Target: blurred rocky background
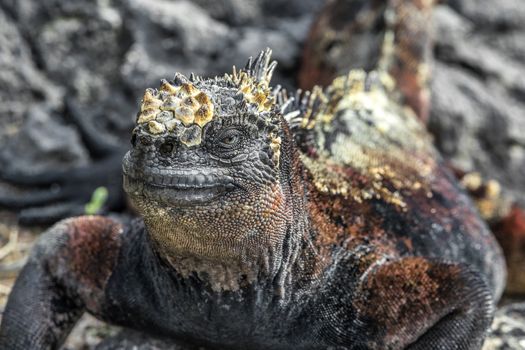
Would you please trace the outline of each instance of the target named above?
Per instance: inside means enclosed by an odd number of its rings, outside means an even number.
[[[511,191],[521,204],[525,203],[525,2],[519,0],[483,1],[454,0],[449,2],[449,6],[439,6],[435,13],[436,32],[435,63],[432,86],[432,109],[429,126],[430,131],[435,135],[436,144],[444,156],[449,159],[458,167],[466,171],[478,171],[486,177],[498,180],[506,190]]]
[[[321,0],[198,0],[194,1],[124,0],[46,0],[0,0],[0,110],[3,126],[0,131],[0,141],[3,166],[23,171],[36,172],[57,166],[76,166],[90,163],[90,157],[76,129],[69,126],[72,109],[94,124],[99,131],[118,142],[127,142],[137,106],[146,86],[157,86],[160,79],[173,76],[175,72],[215,75],[231,71],[232,65],[242,66],[248,57],[268,46],[274,50],[274,57],[280,62],[276,81],[290,87],[294,85],[294,75],[298,66],[301,44],[305,37],[311,18],[320,4]]]
[[[0,179],[0,206],[22,209],[25,220],[48,218],[53,221],[63,215],[81,213],[96,187],[107,186],[111,192],[106,211],[121,211],[125,206],[120,191],[119,159],[127,146],[137,107],[145,87],[157,85],[160,78],[171,78],[175,72],[215,75],[231,71],[232,65],[242,66],[248,57],[267,47],[271,47],[279,64],[274,82],[291,89],[297,86],[303,46],[313,19],[323,4],[323,0],[60,0],[0,0]],[[525,217],[520,209],[525,203],[525,4],[522,0],[450,0],[437,7],[435,14],[435,57],[432,86],[432,108],[428,126],[441,152],[458,169],[466,174],[479,173],[481,178],[498,180],[497,190],[510,195],[516,209],[509,227],[501,226],[519,236],[508,244],[517,248],[517,261],[525,261],[519,252],[525,252]],[[4,303],[12,281],[34,239],[42,229],[18,227],[16,215],[8,210],[0,211],[0,306]],[[510,318],[502,310],[495,325],[497,329],[486,349],[525,349],[525,335],[505,325],[525,324],[524,318]],[[69,341],[69,348],[90,349],[101,339],[116,331],[85,317]],[[161,346],[144,345],[143,349],[155,349]],[[106,343],[107,349],[119,348]],[[477,178],[469,176],[470,184]]]

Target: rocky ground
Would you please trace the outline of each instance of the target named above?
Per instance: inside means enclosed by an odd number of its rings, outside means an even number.
[[[92,164],[94,158],[74,122],[73,113],[88,121],[103,135],[114,144],[127,144],[136,109],[144,87],[157,85],[160,78],[172,76],[176,72],[212,75],[230,71],[232,65],[242,66],[247,57],[266,47],[271,47],[279,64],[275,81],[287,87],[296,87],[302,47],[314,14],[322,4],[322,0],[71,0],[0,0],[0,169],[33,173]],[[525,3],[521,0],[450,0],[447,5],[440,5],[435,13],[436,41],[432,88],[432,108],[429,127],[441,152],[457,167],[463,170],[480,172],[484,177],[498,179],[504,191],[511,194],[521,205],[525,205],[525,47]],[[0,212],[0,305],[4,305],[6,296],[29,248],[41,229],[19,227],[12,213]],[[487,342],[486,349],[525,349],[524,315],[514,306],[499,311],[494,334]],[[93,349],[99,340],[111,335],[116,336],[100,348],[109,349],[126,348],[118,331],[90,318],[84,318],[66,344],[68,349]],[[0,194],[18,192],[16,188],[0,182]],[[149,344],[140,349],[156,349],[162,346]],[[128,339],[140,340],[137,334],[128,334]]]

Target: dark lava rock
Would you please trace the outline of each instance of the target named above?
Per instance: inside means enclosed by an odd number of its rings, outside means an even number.
[[[0,149],[0,160],[6,167],[2,170],[7,170],[12,173],[39,173],[48,169],[60,167],[66,164],[69,166],[79,166],[87,164],[89,160],[87,152],[82,146],[79,136],[75,130],[67,126],[60,123],[46,112],[38,107],[31,107],[27,112],[28,117],[23,127],[16,137],[11,139],[6,146]]]
[[[38,68],[30,46],[25,41],[16,23],[5,13],[0,10],[0,120],[2,124],[0,131],[0,147],[7,138],[16,133],[25,119],[25,115],[32,106],[38,106],[56,108],[60,108],[63,91],[59,86],[54,84],[41,73]]]

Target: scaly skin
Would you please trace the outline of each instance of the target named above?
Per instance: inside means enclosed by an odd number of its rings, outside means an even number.
[[[104,217],[81,217],[58,223],[44,235],[17,281],[8,302],[0,332],[1,349],[55,349],[84,310],[108,322],[171,338],[175,342],[214,349],[479,349],[492,319],[493,303],[501,294],[506,273],[500,249],[461,187],[447,170],[413,111],[399,103],[399,88],[405,74],[389,75],[400,51],[385,49],[392,57],[374,72],[351,71],[347,76],[339,77],[324,91],[315,88],[312,93],[298,93],[293,97],[268,87],[275,64],[270,64],[269,49],[243,69],[218,79],[186,78],[178,74],[173,82],[162,81],[160,88],[146,90],[132,139],[133,147],[123,160],[124,188],[143,218],[127,226]],[[401,9],[395,0],[388,7],[397,15]]]

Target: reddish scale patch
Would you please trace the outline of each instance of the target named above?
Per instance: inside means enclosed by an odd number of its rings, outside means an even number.
[[[264,208],[262,212],[262,217],[266,220],[271,219],[271,217],[277,213],[282,211],[284,200],[286,200],[282,197],[284,196],[276,195],[272,197],[268,207]],[[271,192],[275,194],[279,193],[279,188],[277,184],[273,184],[272,187]]]
[[[100,217],[88,217],[86,218],[79,218],[71,223],[68,246],[64,253],[69,259],[72,271],[76,274],[83,284],[94,288],[103,289],[106,281],[112,270],[120,244],[117,238],[122,229],[120,225],[108,219]]]
[[[375,213],[367,202],[359,203],[350,198],[346,198],[337,195],[317,194],[316,199],[309,202],[309,210],[312,226],[317,234],[314,242],[321,256],[323,256],[325,261],[330,261],[332,252],[335,247],[343,247],[350,251],[361,245],[373,247],[367,261],[363,261],[363,267],[366,268],[371,264],[373,260],[382,255],[397,255],[396,251],[391,242],[385,242],[386,235],[382,227],[382,223],[383,219]]]
[[[414,248],[412,240],[410,238],[404,237],[406,238],[402,238],[401,240],[404,245],[405,249],[409,252],[413,252],[414,250]]]
[[[308,203],[309,206],[308,211],[310,214],[312,222],[312,226],[314,227],[318,234],[315,242],[317,247],[321,249],[325,247],[339,245],[344,238],[344,234],[342,225],[337,225],[327,216],[327,204],[313,204],[316,203],[327,203],[326,201],[320,200],[315,200]],[[336,205],[338,204],[334,203],[332,204]]]
[[[67,221],[65,233],[66,240],[55,255],[58,261],[52,261],[57,276],[67,286],[72,286],[79,294],[90,310],[96,310],[98,305],[97,301],[101,301],[108,280],[116,263],[121,242],[120,235],[122,231],[122,227],[119,223],[107,218],[96,216],[88,216],[72,219]]]
[[[350,167],[346,166],[339,166],[344,175],[347,179],[349,179],[351,186],[357,188],[363,188],[367,187],[370,183],[371,182],[369,178],[364,174]]]
[[[446,265],[437,265],[419,257],[415,257],[389,263],[376,267],[361,287],[363,289],[356,294],[362,296],[354,304],[361,318],[377,325],[381,325],[385,333],[380,337],[370,337],[378,344],[369,344],[376,348],[382,348],[386,342],[390,348],[396,348],[396,342],[415,339],[438,320],[449,312],[454,305],[450,305],[450,301],[460,297],[461,283],[458,279],[460,272],[459,267]]]

